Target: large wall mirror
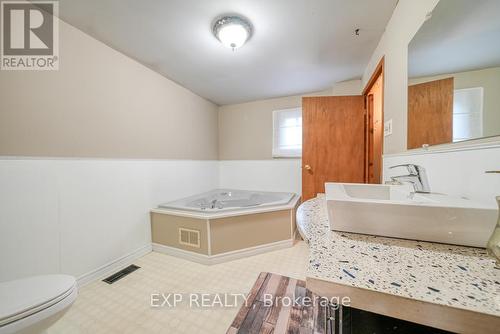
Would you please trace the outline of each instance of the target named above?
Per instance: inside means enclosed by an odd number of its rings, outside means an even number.
[[[500,0],[441,0],[409,44],[408,103],[408,149],[418,148],[427,145],[435,145],[500,135]]]

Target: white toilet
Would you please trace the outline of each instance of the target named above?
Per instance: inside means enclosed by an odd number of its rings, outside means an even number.
[[[0,334],[9,334],[13,333],[26,334],[42,333],[62,316],[68,309],[76,299],[78,292],[76,281],[74,277],[67,275],[46,275],[42,276],[37,276],[5,282],[0,282]]]

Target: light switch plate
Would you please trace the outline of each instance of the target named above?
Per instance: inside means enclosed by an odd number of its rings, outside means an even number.
[[[387,136],[392,135],[392,119],[388,120],[389,121],[384,122],[384,137]]]

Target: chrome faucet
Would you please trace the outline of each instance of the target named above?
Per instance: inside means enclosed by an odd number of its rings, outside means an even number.
[[[218,202],[217,199],[215,199],[211,201],[210,206],[211,209],[215,209],[217,202]]]
[[[398,167],[406,167],[409,173],[408,175],[404,175],[396,176],[391,177],[391,180],[395,182],[407,182],[412,184],[414,189],[416,193],[430,193],[430,189],[425,168],[421,166],[413,164],[400,164],[402,165],[397,165],[389,167],[391,169]]]

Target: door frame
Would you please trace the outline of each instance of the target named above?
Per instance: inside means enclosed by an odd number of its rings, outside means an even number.
[[[369,134],[370,124],[368,124],[369,120],[367,109],[368,107],[368,94],[375,83],[380,76],[382,76],[381,84],[382,88],[382,92],[381,96],[382,102],[381,114],[382,120],[382,136],[381,140],[382,152],[380,159],[381,163],[380,170],[383,171],[383,160],[384,138],[384,134],[383,130],[385,119],[384,114],[384,107],[385,101],[384,97],[385,87],[385,70],[384,72],[385,57],[382,57],[373,72],[363,90],[362,95],[364,100],[365,114],[365,160],[364,164],[365,176],[365,183],[368,183],[369,179],[369,163],[370,165],[369,156]],[[380,182],[382,182],[382,173]]]

